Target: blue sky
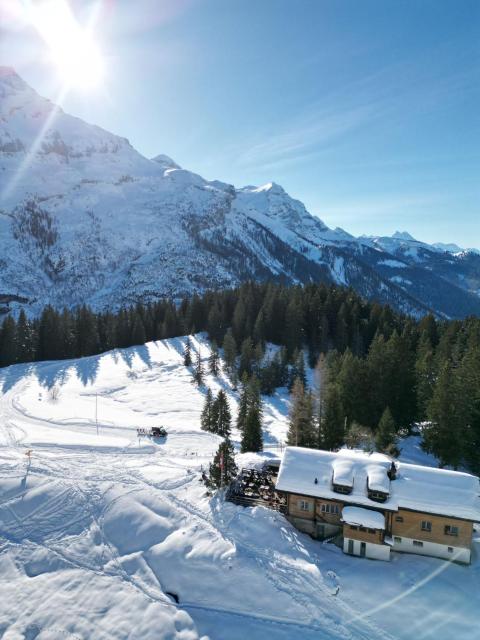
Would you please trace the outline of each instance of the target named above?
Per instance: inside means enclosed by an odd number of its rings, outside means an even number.
[[[276,181],[332,227],[339,226],[354,234],[390,234],[400,228],[425,241],[453,241],[465,246],[480,246],[480,2],[476,0],[254,0],[142,0],[119,2],[104,2],[95,33],[108,64],[104,87],[93,92],[71,91],[64,103],[65,110],[129,138],[132,144],[147,157],[166,152],[183,166],[211,179],[220,179],[238,186]],[[58,89],[56,76],[41,55],[42,44],[33,30],[26,27],[2,34],[2,59],[13,66],[42,94],[54,99]],[[84,20],[87,2],[72,4],[79,20]]]

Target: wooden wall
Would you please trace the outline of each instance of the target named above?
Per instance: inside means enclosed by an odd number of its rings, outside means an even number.
[[[343,527],[344,537],[351,538],[356,540],[368,542],[376,544],[383,544],[383,531],[379,530],[375,530],[372,534],[368,531],[363,531],[359,529],[353,529],[351,525],[345,523]]]
[[[288,514],[291,516],[300,518],[309,519],[313,520],[315,515],[315,498],[296,494],[288,494]],[[298,503],[303,500],[309,503],[309,510],[305,511],[300,508]]]
[[[344,503],[342,502],[320,498],[316,498],[316,514],[317,518],[325,522],[330,524],[341,525],[341,515]],[[339,510],[338,514],[327,513],[321,512],[321,505],[323,504],[338,505]]]
[[[392,535],[402,537],[406,537],[426,541],[442,544],[450,546],[470,547],[473,530],[473,523],[449,517],[435,515],[399,509],[398,513],[393,513],[392,524]],[[444,527],[447,525],[458,526],[459,536],[444,535]],[[432,528],[431,532],[421,530],[421,524],[424,519],[432,523]],[[402,517],[404,522],[397,522],[396,517]]]
[[[441,544],[454,547],[463,547],[470,548],[473,530],[473,522],[452,518],[401,509],[397,512],[390,513],[385,511],[387,522],[387,532],[393,536],[404,537]],[[334,525],[342,526],[341,513],[344,502],[289,493],[288,498],[288,515],[307,520],[315,520]],[[382,532],[371,534],[357,530],[351,530],[349,525],[344,525],[345,536],[364,541],[377,543],[383,536]],[[321,512],[321,503],[338,504],[339,508],[339,514],[330,514]],[[445,525],[457,526],[459,532],[458,536],[445,535],[444,530]],[[421,529],[423,519],[432,523],[432,531],[428,532]],[[298,503],[303,500],[310,505],[308,511],[301,510]],[[397,522],[396,517],[402,517],[404,522]],[[378,510],[382,510],[380,504]]]

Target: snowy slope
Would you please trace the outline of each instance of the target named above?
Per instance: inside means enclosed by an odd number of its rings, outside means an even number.
[[[447,317],[480,312],[480,280],[480,255],[455,256],[430,248],[438,256],[448,256],[437,269],[406,254],[400,256],[407,272],[400,274],[387,262],[398,258],[397,239],[392,246],[372,239],[357,239],[340,229],[331,230],[276,184],[239,188],[217,181],[210,181],[182,168],[163,153],[150,160],[138,153],[128,141],[70,115],[36,93],[12,69],[0,67],[0,239],[4,253],[0,257],[0,301],[5,305],[0,312],[24,306],[34,315],[48,303],[58,307],[87,303],[98,309],[114,308],[138,301],[148,302],[163,296],[177,297],[208,289],[235,285],[246,279],[278,279],[289,283],[322,281],[351,286],[367,298],[389,303],[405,312],[420,315],[432,310]]]
[[[424,557],[395,554],[388,564],[343,555],[335,545],[317,543],[294,529],[280,514],[262,508],[246,509],[207,496],[198,478],[217,448],[218,438],[198,429],[205,390],[196,388],[182,363],[183,339],[178,338],[78,360],[13,366],[0,371],[2,421],[0,425],[0,634],[4,639],[37,638],[192,640],[207,636],[212,640],[335,640],[470,639],[477,624],[480,601],[480,544],[476,542],[472,566],[463,567]],[[288,399],[281,391],[266,403],[266,441],[270,444],[284,440]],[[169,429],[165,442],[138,441],[135,427],[161,424]],[[238,398],[225,378],[206,377],[212,390],[226,389],[235,415]],[[205,359],[209,356],[208,344],[199,336],[190,339]],[[407,458],[418,456],[413,438],[406,447]],[[239,464],[259,461],[259,456],[239,455]],[[98,394],[98,434],[95,421],[95,395]],[[178,605],[168,593],[178,595]],[[265,456],[279,453],[270,448]],[[25,453],[31,449],[30,465]]]

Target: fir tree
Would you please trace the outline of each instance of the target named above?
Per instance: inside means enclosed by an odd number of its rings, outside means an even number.
[[[29,322],[23,309],[20,312],[16,328],[16,338],[17,358],[18,362],[29,362],[33,360],[35,352],[34,339],[34,332],[31,323]]]
[[[11,316],[7,316],[3,321],[0,333],[0,366],[7,366],[15,363],[17,359],[17,336],[15,320]]]
[[[231,425],[231,414],[228,399],[225,392],[221,389],[218,393],[217,397],[213,403],[212,408],[212,431],[218,435],[225,437],[230,437]]]
[[[236,342],[234,338],[231,330],[229,329],[226,334],[224,339],[223,346],[225,366],[227,372],[230,377],[235,372],[236,363],[237,349]]]
[[[141,345],[145,344],[146,340],[146,336],[144,324],[140,314],[135,313],[133,322],[132,329],[131,341],[133,345]]]
[[[289,389],[292,390],[295,379],[299,379],[304,387],[306,386],[306,375],[304,357],[303,351],[297,349],[294,353],[292,359],[292,364],[290,372],[290,376]]]
[[[213,405],[214,401],[212,392],[209,387],[206,394],[205,401],[201,416],[201,429],[209,432],[213,431],[213,416],[214,414],[213,409]]]
[[[200,349],[199,349],[196,355],[196,359],[193,374],[193,380],[197,386],[202,386],[204,379],[204,373]]]
[[[78,357],[93,355],[98,352],[98,338],[97,319],[94,313],[84,304],[79,310],[76,319],[76,334],[77,340],[76,349]]]
[[[464,426],[464,417],[462,409],[462,395],[458,385],[458,380],[450,362],[446,361],[441,370],[429,407],[428,412],[431,423],[424,431],[424,445],[427,451],[431,452],[439,458],[441,466],[451,465],[456,469],[461,462],[463,449],[462,444],[462,433]]]
[[[336,450],[343,445],[345,436],[345,421],[344,414],[337,385],[331,382],[328,387],[325,402],[324,414],[321,422],[319,426],[319,447],[326,450]]]
[[[238,373],[241,378],[245,372],[250,376],[252,372],[252,365],[254,357],[254,353],[252,339],[248,336],[242,343],[240,356],[239,369]]]
[[[389,407],[386,407],[381,417],[375,436],[375,443],[378,451],[388,453],[393,453],[395,449],[396,439],[396,427],[391,413]]]
[[[219,446],[213,461],[209,467],[207,486],[216,489],[222,488],[230,484],[234,480],[238,473],[238,469],[235,462],[234,451],[233,446],[228,436]]]
[[[236,427],[242,434],[245,428],[248,413],[249,405],[249,391],[248,387],[249,383],[249,379],[247,373],[245,373],[242,378],[242,387],[240,395],[238,412],[237,415]]]
[[[243,413],[243,418],[239,421],[244,423],[241,428],[242,432],[241,448],[242,452],[251,451],[257,452],[263,450],[262,419],[263,410],[260,393],[260,384],[255,375],[244,384],[243,397],[240,402],[239,416]]]
[[[309,392],[306,393],[301,380],[297,378],[294,383],[292,391],[291,409],[289,419],[289,427],[287,435],[287,444],[297,446],[301,446],[313,448],[318,446],[317,430],[315,425],[313,395]]]
[[[211,344],[211,352],[209,358],[209,366],[210,372],[213,376],[217,377],[219,373],[219,354],[217,345],[214,340]]]
[[[191,350],[191,344],[190,339],[191,338],[187,337],[184,347],[183,354],[183,360],[184,366],[189,367],[190,367],[192,363]]]
[[[241,443],[241,452],[243,453],[248,451],[255,452],[259,452],[263,450],[263,441],[262,432],[261,413],[259,408],[253,407],[248,412],[245,425],[242,436]]]

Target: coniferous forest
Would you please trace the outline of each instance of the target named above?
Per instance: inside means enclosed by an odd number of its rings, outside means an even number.
[[[217,346],[223,348],[223,367],[235,385],[241,382],[244,389],[253,376],[263,394],[270,394],[279,386],[289,386],[293,399],[289,443],[333,449],[345,442],[355,443],[372,439],[378,449],[394,451],[396,437],[411,428],[414,423],[423,423],[424,446],[438,457],[441,463],[480,472],[480,319],[439,320],[430,315],[419,320],[397,313],[387,306],[365,301],[351,290],[319,284],[290,287],[274,284],[247,283],[236,289],[211,292],[180,301],[164,300],[148,305],[137,305],[112,313],[96,313],[85,305],[73,311],[45,308],[39,318],[30,321],[22,311],[17,319],[6,315],[0,330],[0,366],[43,360],[75,358],[201,331],[207,332],[216,353]],[[307,382],[306,364],[315,369],[314,381]],[[279,346],[277,350],[264,351],[268,342]]]

